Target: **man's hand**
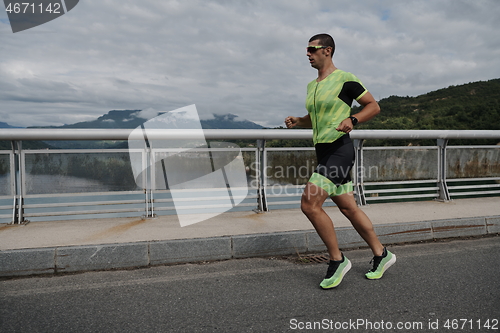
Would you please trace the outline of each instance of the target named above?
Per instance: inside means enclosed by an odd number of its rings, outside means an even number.
[[[352,131],[353,127],[354,127],[351,119],[350,118],[346,118],[340,123],[336,130],[339,131],[346,133],[348,133]]]
[[[285,119],[285,124],[287,128],[292,128],[297,126],[299,121],[299,117],[296,117],[290,116]]]
[[[309,115],[305,115],[304,117],[296,117],[290,116],[285,119],[285,124],[287,128],[301,127],[302,128],[312,128],[312,125],[311,120]]]

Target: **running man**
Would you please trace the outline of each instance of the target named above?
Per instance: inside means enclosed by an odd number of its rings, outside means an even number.
[[[350,175],[354,160],[354,148],[349,133],[356,124],[365,122],[376,116],[380,111],[379,105],[355,75],[336,68],[332,59],[336,47],[333,38],[327,34],[319,34],[310,38],[307,50],[307,56],[312,67],[318,70],[318,77],[307,85],[306,107],[308,114],[303,117],[286,117],[285,122],[287,128],[300,127],[313,129],[313,138],[318,164],[304,190],[301,201],[301,209],[311,222],[327,248],[330,258],[329,266],[325,277],[319,286],[324,289],[330,289],[338,286],[351,267],[351,262],[340,252],[333,222],[321,206],[329,196],[344,215],[348,218],[355,229],[370,247],[373,253],[373,268],[365,275],[369,279],[381,279],[386,269],[396,262],[396,257],[381,244],[375,232],[371,221],[363,211],[358,207],[353,195],[353,186]],[[364,107],[358,114],[350,116],[353,99]]]

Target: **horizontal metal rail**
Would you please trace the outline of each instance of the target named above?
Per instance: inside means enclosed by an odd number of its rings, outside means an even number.
[[[486,177],[482,178],[465,178],[451,179],[447,179],[447,182],[460,182],[467,181],[471,182],[482,181],[499,181],[500,179],[500,177]]]
[[[42,208],[69,207],[68,206],[74,207],[83,206],[95,206],[118,205],[141,204],[145,202],[142,200],[124,200],[122,201],[114,201],[92,202],[80,202],[62,203],[40,204],[25,204],[24,207],[25,209]]]
[[[140,140],[144,139],[143,132],[136,131],[129,129],[30,129],[0,129],[0,140],[16,141],[35,140],[42,140],[46,141],[55,140]],[[349,135],[354,139],[479,139],[500,139],[500,130],[353,130]],[[312,130],[304,129],[287,130],[283,129],[203,129],[204,137],[208,140],[220,140],[243,139],[256,140],[293,139],[312,139]],[[144,130],[149,140],[189,139],[199,139],[200,135],[199,130],[171,129],[166,130],[154,129],[148,129]]]
[[[23,215],[26,217],[41,217],[60,216],[79,215],[77,216],[84,215],[97,215],[101,214],[124,213],[128,213],[133,212],[140,213],[145,211],[141,208],[134,209],[130,208],[125,208],[123,209],[118,209],[96,210],[88,210],[76,211],[48,212],[26,213]]]
[[[404,192],[402,193],[411,192],[434,191],[435,191],[439,189],[439,187],[421,187],[417,188],[411,188],[387,189],[369,190],[365,190],[365,194],[372,194],[389,193],[393,193]]]
[[[402,185],[413,184],[432,183],[436,183],[436,179],[427,179],[425,180],[409,180],[395,181],[375,182],[365,182],[364,185],[365,186],[388,185]]]
[[[393,196],[387,196],[371,197],[367,197],[367,200],[375,201],[380,200],[404,200],[410,198],[414,199],[417,198],[436,198],[436,195],[434,194],[419,194],[421,195],[417,195],[399,196],[401,195]]]
[[[496,187],[500,188],[500,184],[493,184],[491,185],[477,185],[459,186],[449,186],[447,187],[451,190],[458,189],[465,189],[482,188],[496,188]]]
[[[56,198],[61,197],[62,194],[65,197],[92,197],[108,195],[111,193],[113,195],[144,195],[144,191],[124,191],[102,192],[90,192],[68,193],[57,193],[35,194],[26,194],[24,198]]]

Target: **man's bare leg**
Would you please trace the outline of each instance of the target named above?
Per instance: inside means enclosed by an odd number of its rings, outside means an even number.
[[[303,193],[301,201],[301,207],[302,211],[307,217],[313,225],[321,239],[322,239],[326,246],[331,260],[342,260],[342,254],[339,248],[337,238],[332,220],[323,209],[322,206],[324,202],[328,197],[328,193],[323,189],[312,183],[308,182]]]
[[[352,192],[333,197],[332,198],[333,202],[337,205],[341,212],[348,218],[355,229],[370,247],[375,257],[376,256],[381,256],[384,249],[375,232],[371,221],[368,217],[357,205]]]

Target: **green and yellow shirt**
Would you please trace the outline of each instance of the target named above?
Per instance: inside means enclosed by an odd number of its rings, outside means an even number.
[[[307,87],[306,109],[307,109],[311,119],[313,130],[313,143],[331,143],[346,133],[335,130],[343,120],[350,116],[351,111],[351,107],[353,100],[358,100],[368,92],[357,77],[350,73],[337,69],[319,83],[315,79],[309,83]]]

